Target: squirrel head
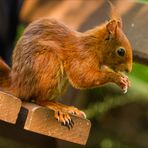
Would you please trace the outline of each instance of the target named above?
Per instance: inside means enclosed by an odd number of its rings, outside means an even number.
[[[102,56],[103,58],[103,63],[112,69],[117,72],[119,71],[124,72],[131,72],[132,68],[132,49],[130,43],[128,39],[124,33],[122,29],[122,20],[116,10],[118,10],[112,5],[113,4],[109,2],[111,7],[110,17],[110,21],[105,24],[103,28],[104,28],[105,32],[105,40],[104,49],[102,54],[106,56]]]
[[[121,71],[130,72],[132,69],[132,49],[129,41],[124,33],[123,34],[122,28],[122,24],[120,21],[113,19],[112,18],[105,26],[106,32],[106,36],[105,40],[104,49],[102,52],[103,56],[102,55],[103,64],[107,65],[109,67],[115,71]]]
[[[97,28],[91,29],[85,32],[84,40],[86,48],[85,49],[89,48],[95,50],[97,54],[97,58],[99,59],[99,64],[102,66],[106,66],[117,72],[131,72],[132,68],[132,49],[130,43],[128,39],[124,33],[122,29],[122,20],[120,16],[118,14],[115,7],[109,2],[111,6],[110,19],[108,22],[96,27]],[[86,36],[86,40],[85,38]]]

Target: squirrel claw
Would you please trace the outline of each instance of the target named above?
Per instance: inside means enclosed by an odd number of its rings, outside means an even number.
[[[124,94],[127,93],[128,88],[131,86],[131,82],[129,81],[127,76],[120,73],[119,81],[119,85],[122,89]]]
[[[72,106],[70,108],[69,106],[68,112],[73,115],[75,115],[82,118],[86,119],[86,114],[82,111],[81,111],[76,108]]]
[[[62,123],[62,125],[67,126],[70,130],[74,125],[74,123],[71,117],[70,118],[70,114],[73,115],[78,116],[76,117],[86,118],[86,116],[84,112],[79,110],[76,108],[72,106],[67,106],[59,103],[51,102],[51,105],[49,102],[48,107],[48,108],[53,110],[54,112],[54,116],[56,120],[57,118],[58,122]]]
[[[124,86],[123,91],[124,94],[127,93],[127,89],[129,88],[125,87]]]
[[[64,113],[61,111],[55,111],[55,116],[54,114],[55,119],[59,120],[57,121],[59,122],[63,125],[68,127],[68,129],[69,129],[73,128],[74,124],[73,120],[71,118],[68,113]]]

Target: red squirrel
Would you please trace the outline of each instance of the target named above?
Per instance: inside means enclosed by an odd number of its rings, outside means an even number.
[[[122,19],[112,10],[111,16],[109,21],[83,33],[71,29],[60,21],[48,17],[37,20],[31,23],[25,30],[23,34],[17,43],[13,53],[11,70],[2,60],[0,63],[0,72],[1,70],[0,86],[1,90],[9,92],[24,101],[30,101],[34,99],[36,104],[46,107],[54,111],[55,118],[64,125],[73,126],[73,122],[69,114],[73,114],[79,117],[85,117],[85,113],[74,107],[61,104],[56,101],[56,98],[62,95],[65,90],[68,83],[69,83],[74,87],[78,89],[84,89],[98,87],[108,83],[115,83],[122,89],[126,91],[130,84],[127,76],[120,73],[123,72],[130,72],[132,69],[132,49],[130,43],[122,29]]]

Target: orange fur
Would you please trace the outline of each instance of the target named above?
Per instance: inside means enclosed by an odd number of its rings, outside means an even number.
[[[66,87],[69,81],[73,87],[80,89],[87,88],[98,87],[110,82],[115,83],[122,88],[124,87],[126,83],[130,83],[127,78],[123,83],[123,76],[118,72],[122,71],[126,71],[130,72],[132,68],[132,50],[129,42],[117,20],[113,18],[108,22],[102,25],[83,33],[78,32],[70,29],[62,23],[56,20],[48,18],[42,18],[36,21],[35,21],[28,26],[19,40],[14,50],[13,54],[12,69],[10,75],[11,80],[11,84],[8,90],[15,95],[23,100],[29,101],[34,98],[41,105],[49,107],[49,103],[41,103],[42,101],[47,102],[55,99],[60,96]],[[120,47],[124,47],[126,53],[124,57],[118,56],[116,50]],[[112,69],[113,71],[100,68],[105,65]]]

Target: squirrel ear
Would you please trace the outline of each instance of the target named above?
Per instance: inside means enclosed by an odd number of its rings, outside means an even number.
[[[122,20],[120,20],[116,23],[118,23],[118,27],[122,29],[123,24],[122,26]]]
[[[108,23],[106,26],[108,32],[113,35],[116,33],[117,25],[117,24],[116,20],[112,20],[109,22]]]
[[[111,3],[112,2],[108,0],[108,4],[109,3],[111,9],[110,10],[109,15],[111,20],[113,20],[113,19],[117,21],[117,23],[118,27],[122,29],[122,19],[119,12],[117,11],[118,9]]]

